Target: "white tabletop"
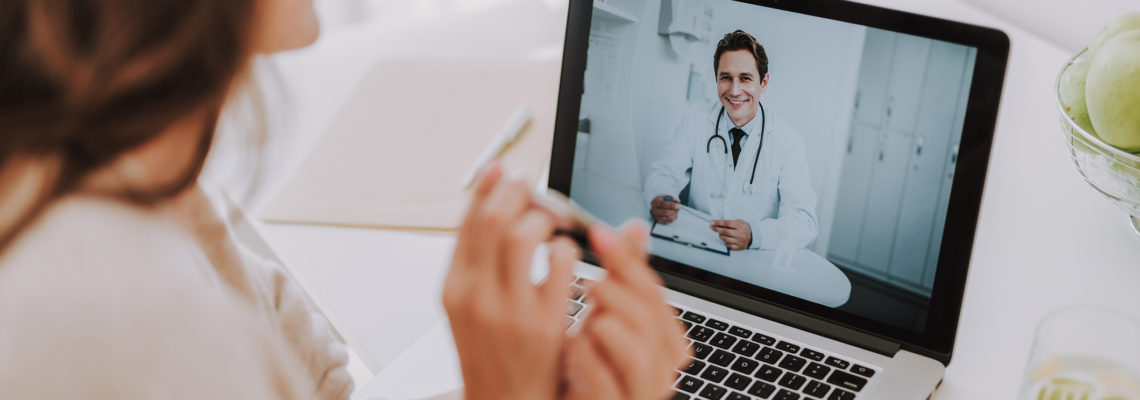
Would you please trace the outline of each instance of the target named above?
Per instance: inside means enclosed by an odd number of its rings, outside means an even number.
[[[1003,28],[1013,40],[1012,53],[972,259],[953,362],[935,399],[1015,399],[1037,322],[1044,314],[1068,304],[1101,304],[1137,313],[1140,291],[1134,287],[1140,280],[1140,241],[1129,232],[1124,215],[1082,181],[1069,160],[1060,133],[1051,87],[1067,52],[965,4],[952,1],[925,1],[881,0],[874,3]],[[408,232],[277,224],[268,224],[266,234],[288,264],[343,325],[375,374],[443,315],[437,301],[453,238]],[[534,2],[521,2],[499,11],[514,10],[513,19],[526,14],[527,27],[469,29],[471,25],[495,24],[497,12],[473,19],[462,16],[439,17],[448,24],[407,22],[388,27],[360,26],[329,34],[314,48],[280,57],[283,81],[301,95],[298,138],[291,141],[310,145],[369,66],[344,64],[345,59],[361,63],[387,55],[426,56],[407,45],[406,35],[423,35],[439,46],[449,45],[440,38],[450,31],[503,36],[502,32],[537,32],[541,39],[522,43],[484,42],[491,57],[542,57],[556,51],[563,27],[558,22],[562,15]],[[471,44],[457,40],[447,48],[471,55]],[[298,145],[279,170],[294,168],[287,163],[303,152],[307,145]]]
[[[707,266],[705,270],[742,281],[750,283],[830,307],[841,307],[848,301],[851,291],[851,284],[846,275],[834,265],[819,255],[807,249],[795,249],[790,261],[784,265],[779,265],[775,260],[777,251],[750,249],[730,252],[729,256],[654,237],[650,246],[652,254],[691,265]]]

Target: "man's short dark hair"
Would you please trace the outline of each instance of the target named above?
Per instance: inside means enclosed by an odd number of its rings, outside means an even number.
[[[768,73],[768,59],[763,46],[751,35],[741,30],[736,31],[726,34],[723,39],[718,42],[714,55],[714,75],[719,71],[719,64],[721,55],[727,51],[745,50],[749,51],[755,58],[759,75],[756,79],[762,79]]]

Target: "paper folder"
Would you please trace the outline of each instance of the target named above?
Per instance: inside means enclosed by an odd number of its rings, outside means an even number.
[[[505,169],[521,172],[534,183],[550,155],[559,74],[558,63],[531,61],[430,60],[388,60],[376,64],[296,173],[263,211],[261,216],[268,221],[376,227],[424,229],[456,229],[470,199],[460,180],[520,104],[530,104],[534,115],[517,139],[503,151],[501,162]]]

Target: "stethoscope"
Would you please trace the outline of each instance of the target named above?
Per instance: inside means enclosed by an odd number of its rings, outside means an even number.
[[[754,180],[759,156],[764,144],[764,137],[766,129],[766,113],[762,104],[758,102],[762,118],[761,123],[761,131],[758,148],[756,152],[749,182],[743,189],[744,193],[751,194],[754,192],[755,188]],[[723,152],[727,157],[728,151],[727,139],[719,133],[719,127],[723,117],[726,113],[726,108],[722,106],[714,126],[714,135],[710,137],[706,143],[706,154],[711,156],[711,144],[714,140],[718,140],[722,143]],[[729,174],[726,172],[722,180],[721,190],[719,194],[709,194],[713,198],[724,198],[724,189],[727,183],[727,178]]]

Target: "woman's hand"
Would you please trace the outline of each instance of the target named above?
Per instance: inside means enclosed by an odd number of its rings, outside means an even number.
[[[666,304],[660,289],[662,281],[647,265],[647,228],[642,223],[632,223],[617,233],[604,228],[595,228],[590,233],[591,246],[608,272],[605,279],[589,288],[587,296],[593,307],[578,334],[567,340],[565,355],[565,397],[569,399],[662,399],[667,397],[677,376],[675,369],[688,360],[689,354],[682,324],[673,317],[673,308]]]
[[[570,240],[557,240],[550,244],[550,272],[544,284],[536,286],[529,279],[530,266],[538,244],[551,240],[558,223],[554,216],[533,206],[531,200],[531,188],[523,179],[504,179],[498,166],[490,166],[483,175],[461,228],[444,290],[443,299],[459,355],[467,400],[496,399],[553,399],[559,395],[560,362],[565,334],[565,304],[574,264],[578,254],[577,248]]]

